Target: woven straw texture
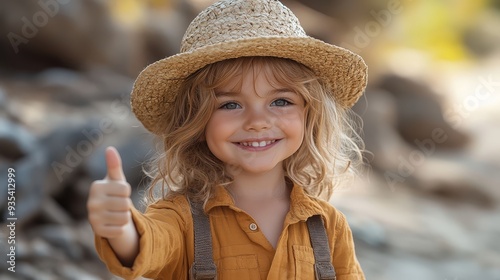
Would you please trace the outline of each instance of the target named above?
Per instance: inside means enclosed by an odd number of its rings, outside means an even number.
[[[181,50],[179,54],[160,60],[150,65],[140,73],[134,85],[131,96],[132,111],[147,129],[155,134],[161,134],[158,123],[165,122],[163,116],[169,109],[174,98],[178,93],[183,79],[206,65],[227,59],[249,56],[271,56],[292,59],[312,69],[331,90],[336,101],[346,108],[351,108],[363,93],[367,82],[367,67],[362,58],[346,49],[326,43],[320,40],[307,36],[295,15],[279,1],[273,0],[225,0],[217,2],[200,13],[190,24],[181,43]]]

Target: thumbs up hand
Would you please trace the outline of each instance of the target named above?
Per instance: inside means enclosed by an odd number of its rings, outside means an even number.
[[[122,165],[121,158],[117,150],[113,147],[108,147],[106,150],[106,154],[105,154],[107,166],[107,174],[106,179],[108,180],[117,181],[121,181],[126,182],[126,179],[122,169]]]
[[[107,176],[102,180],[95,181],[91,184],[87,205],[89,221],[95,234],[110,239],[117,238],[123,236],[126,230],[130,228],[134,228],[130,210],[133,206],[132,202],[130,198],[131,192],[131,187],[126,181],[122,168],[121,159],[117,150],[113,147],[108,147],[105,154],[107,169]]]

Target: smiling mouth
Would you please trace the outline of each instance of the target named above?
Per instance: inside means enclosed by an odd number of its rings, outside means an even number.
[[[271,140],[267,141],[261,141],[243,142],[238,142],[238,144],[243,146],[250,147],[265,147],[274,143],[279,140]]]

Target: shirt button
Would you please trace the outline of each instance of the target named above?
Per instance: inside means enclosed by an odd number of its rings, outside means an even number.
[[[249,226],[250,230],[254,231],[257,230],[257,225],[255,223],[251,223]]]

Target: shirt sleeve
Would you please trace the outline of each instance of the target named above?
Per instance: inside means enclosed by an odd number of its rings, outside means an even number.
[[[337,280],[365,280],[364,274],[356,257],[352,233],[344,215],[339,211],[337,211],[335,226],[334,245],[333,244],[332,257],[333,263],[337,276]]]
[[[126,267],[121,264],[109,243],[107,239],[96,235],[95,238],[95,246],[99,256],[106,265],[110,272],[125,279],[134,279],[140,276],[151,278],[156,278],[166,266],[178,267],[185,258],[184,241],[184,235],[186,224],[183,218],[185,210],[178,207],[169,207],[175,205],[162,201],[149,207],[144,215],[134,208],[131,211],[133,220],[139,235],[139,253],[131,267]]]

